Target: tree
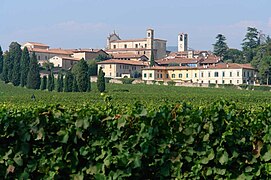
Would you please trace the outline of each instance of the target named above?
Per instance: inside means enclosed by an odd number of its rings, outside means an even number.
[[[69,71],[67,71],[65,75],[64,82],[64,92],[72,92],[73,88],[72,89],[73,85],[73,76],[71,72]]]
[[[98,67],[97,62],[94,60],[88,60],[87,62],[88,66],[88,70],[89,76],[96,76],[97,75]]]
[[[25,47],[22,52],[21,61],[21,72],[20,83],[23,88],[26,84],[26,81],[29,70],[30,57],[29,52],[27,48],[28,47]]]
[[[225,57],[228,50],[229,49],[227,45],[225,36],[221,34],[218,34],[216,37],[216,42],[217,43],[213,44],[214,48],[214,52],[213,52],[216,56],[221,57],[222,60]]]
[[[9,73],[9,69],[11,61],[10,58],[10,54],[7,50],[4,55],[3,70],[1,76],[2,81],[4,81],[6,83],[10,82],[8,77]]]
[[[103,55],[99,54],[95,59],[96,62],[98,62],[110,59],[112,57],[105,55]]]
[[[247,30],[247,32],[244,39],[243,40],[242,47],[247,64],[248,63],[250,63],[255,55],[256,55],[256,53],[255,49],[260,45],[259,40],[259,33],[257,29],[256,28],[248,27]]]
[[[40,77],[39,67],[35,53],[33,53],[30,59],[30,63],[29,70],[27,77],[27,83],[26,87],[32,89],[39,89],[40,87],[41,80]]]
[[[73,79],[72,88],[72,92],[78,92],[78,90],[79,92],[76,78],[74,75]]]
[[[48,76],[47,87],[48,91],[53,91],[54,89],[54,76],[51,70]]]
[[[3,69],[3,60],[4,62],[3,56],[3,52],[1,46],[0,47],[0,75],[2,73]]]
[[[47,76],[44,75],[41,82],[41,88],[40,86],[41,90],[45,90],[47,86]]]
[[[153,50],[151,50],[150,64],[151,67],[155,65],[154,56]]]
[[[104,92],[105,90],[105,76],[104,78],[105,74],[102,69],[102,67],[100,67],[97,79],[97,87],[100,92]]]
[[[271,74],[271,56],[265,56],[260,62],[258,66],[259,76],[261,80],[262,83],[266,83],[268,85],[270,84],[270,80],[269,78]]]
[[[241,51],[237,49],[228,49],[228,50],[225,56],[224,57],[224,61],[235,63],[244,63],[244,60],[242,51]]]
[[[63,90],[63,75],[60,73],[59,72],[57,79],[57,90],[56,88],[57,92],[62,92]]]
[[[78,87],[78,91],[81,92],[88,92],[86,91],[90,90],[90,80],[88,72],[88,66],[85,60],[83,59],[82,59],[75,65],[74,66],[72,70],[74,73],[77,83]]]
[[[21,45],[16,42],[12,42],[9,47],[10,56],[11,62],[12,60],[13,65],[12,69],[10,69],[12,72],[11,78],[11,82],[12,82],[14,86],[16,86],[20,85],[21,72],[20,63],[22,54]]]

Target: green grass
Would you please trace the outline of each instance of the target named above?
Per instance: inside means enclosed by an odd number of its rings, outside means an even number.
[[[130,84],[106,84],[106,94],[111,96],[113,98],[113,102],[128,104],[138,101],[145,104],[154,104],[158,105],[165,102],[174,103],[182,101],[185,101],[195,105],[207,105],[222,98],[229,101],[233,101],[243,106],[260,105],[269,104],[271,101],[271,92],[241,90],[229,88],[207,88],[185,87],[168,86],[158,85],[152,85],[138,84],[134,85]],[[64,93],[52,92],[37,90],[32,90],[20,87],[15,87],[10,84],[5,84],[0,81],[0,99],[1,103],[16,105],[21,104],[57,104],[72,105],[102,102],[104,98],[100,94],[97,89],[95,83],[92,83],[92,88],[91,92],[85,93]],[[33,93],[37,100],[32,102],[31,97]]]

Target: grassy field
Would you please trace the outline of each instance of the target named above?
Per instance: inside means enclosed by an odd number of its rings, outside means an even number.
[[[112,102],[130,104],[138,101],[144,104],[160,104],[164,102],[175,103],[185,101],[195,105],[203,106],[209,104],[222,98],[229,101],[234,101],[237,105],[246,106],[255,106],[270,104],[271,102],[271,92],[242,90],[227,88],[209,88],[181,87],[157,85],[152,85],[138,84],[134,85],[114,84],[106,84],[106,94],[112,97]],[[52,92],[37,90],[31,90],[20,87],[15,87],[10,84],[5,84],[0,81],[0,99],[1,103],[16,105],[27,104],[55,104],[72,105],[102,102],[104,97],[101,96],[96,87],[96,83],[92,83],[92,88],[91,92],[85,93],[66,93]],[[32,102],[31,97],[33,93],[37,100]]]

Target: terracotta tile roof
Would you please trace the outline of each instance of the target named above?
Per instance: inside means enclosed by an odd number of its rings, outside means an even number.
[[[198,68],[203,69],[246,69],[257,70],[250,64],[245,64],[229,63],[220,63],[216,64],[207,66],[201,66]]]
[[[104,52],[110,52],[108,53],[113,52],[117,52],[120,51],[118,52],[124,51],[122,52],[127,51],[151,51],[151,49],[141,48],[118,48],[116,49],[108,49]],[[153,49],[153,51],[157,51],[157,49]]]
[[[133,65],[142,66],[146,66],[149,64],[146,62],[141,61],[127,60],[122,60],[114,59],[111,59],[103,61],[96,63],[99,64],[122,64]]]
[[[59,49],[46,49],[32,48],[28,48],[29,51],[32,52],[46,53],[53,54],[59,54],[72,55],[73,53],[73,52],[69,50]]]
[[[124,58],[139,58],[143,57],[148,58],[144,55],[141,55],[129,53],[115,53],[117,54],[113,54],[113,56],[115,59]]]
[[[186,58],[180,57],[177,57],[173,58],[166,58],[159,60],[156,61],[157,63],[162,65],[173,64],[196,64],[203,60],[202,58]]]
[[[152,67],[147,67],[143,69],[146,70],[184,70],[193,69],[197,69],[197,67],[180,66],[154,66]]]
[[[96,53],[100,51],[104,51],[101,49],[77,49],[73,51],[74,53],[83,52]]]
[[[78,61],[82,60],[80,58],[76,58],[67,56],[55,56],[51,58],[49,59],[51,59],[55,57],[63,58],[61,59],[63,60],[67,60]]]
[[[28,44],[27,43],[34,45],[39,46],[48,47],[50,46],[42,43],[34,42],[28,42],[24,44]]]
[[[147,38],[143,38],[139,39],[133,39],[119,40],[115,40],[110,42],[114,43],[117,42],[115,43],[122,42],[142,42],[147,40]],[[165,40],[154,38],[155,41],[167,41]]]
[[[202,64],[214,64],[219,62],[220,60],[220,58],[215,56],[209,56],[200,63]]]

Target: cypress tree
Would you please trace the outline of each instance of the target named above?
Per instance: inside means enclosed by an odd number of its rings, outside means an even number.
[[[75,76],[73,77],[72,90],[74,92],[78,92],[78,86],[77,81]]]
[[[57,79],[57,89],[56,87],[57,92],[62,92],[63,90],[63,75],[60,73],[59,72]]]
[[[150,64],[151,67],[155,65],[154,57],[153,50],[151,50]]]
[[[0,75],[2,73],[3,69],[3,60],[4,62],[3,56],[3,52],[1,46],[0,47]]]
[[[30,57],[29,52],[27,48],[28,47],[25,47],[22,52],[21,61],[21,72],[20,83],[23,88],[26,84],[27,76],[29,71]]]
[[[29,70],[27,77],[27,83],[26,87],[32,89],[39,89],[40,87],[41,80],[40,79],[40,75],[39,68],[37,60],[35,53],[33,53],[30,59],[30,63]]]
[[[97,80],[97,87],[100,92],[104,92],[105,90],[105,80],[104,76],[105,74],[102,69],[102,67],[100,67]]]
[[[72,89],[73,85],[73,77],[71,72],[67,71],[65,76],[64,83],[64,92],[72,92],[73,88]]]
[[[54,87],[54,77],[52,72],[52,70],[48,76],[48,80],[47,87],[48,91],[53,91]]]
[[[3,71],[2,72],[1,77],[2,81],[4,81],[6,83],[10,82],[8,77],[9,73],[8,75],[9,69],[10,59],[10,55],[8,51],[6,51],[4,55]]]
[[[90,90],[90,80],[88,70],[88,66],[85,60],[83,59],[82,59],[75,65],[74,72],[75,76],[77,81],[78,89],[80,92],[85,92],[89,90]]]
[[[47,86],[47,76],[44,75],[41,82],[41,90],[45,90]]]
[[[13,65],[12,69],[9,70],[13,71],[11,73],[11,82],[12,82],[14,86],[18,86],[20,83],[21,72],[20,65],[21,58],[22,54],[21,45],[16,42],[12,42],[9,47],[10,57],[13,64]]]

